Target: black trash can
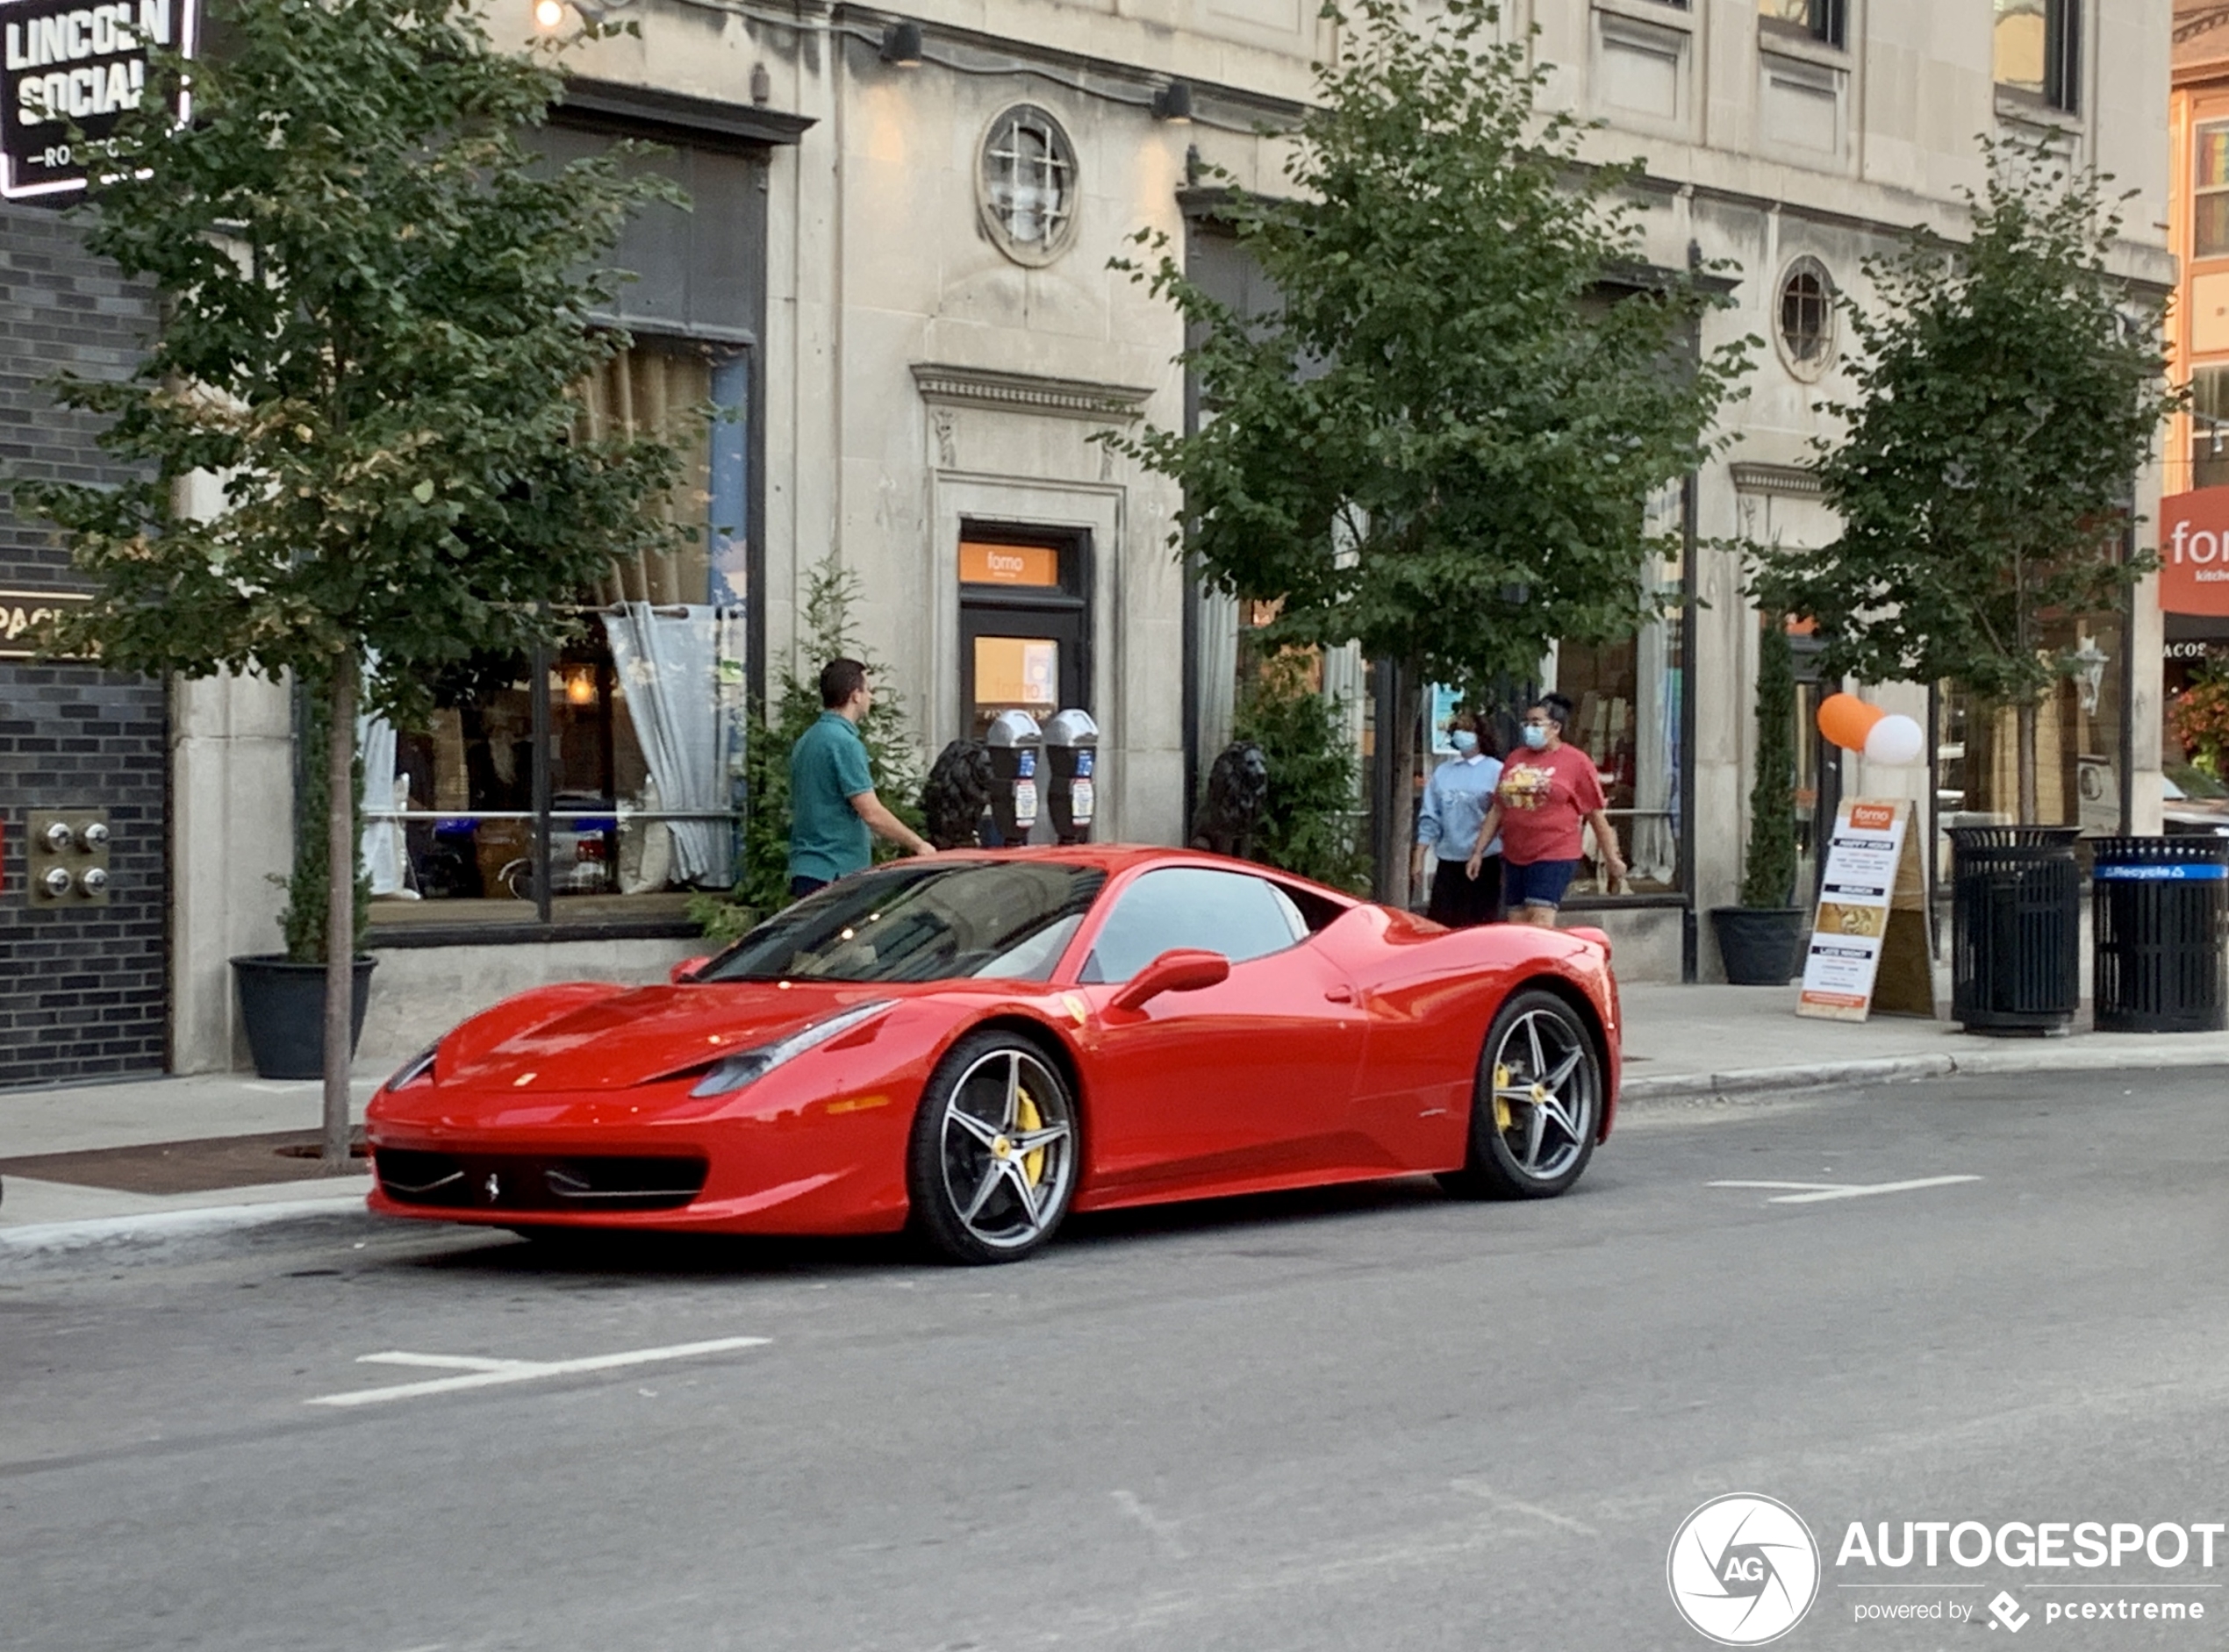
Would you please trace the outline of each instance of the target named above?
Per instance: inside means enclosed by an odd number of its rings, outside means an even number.
[[[2049,1033],[2068,1029],[2079,1004],[2081,872],[2075,855],[2076,827],[1989,826],[1953,828],[1953,1018],[1969,1032],[1992,1034]]]
[[[2095,1026],[2101,1031],[2156,1033],[2229,1031],[2229,839],[2197,837],[2112,837],[2096,841],[2093,881]]]

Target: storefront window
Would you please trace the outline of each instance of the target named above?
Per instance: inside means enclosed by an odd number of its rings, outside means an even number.
[[[1554,658],[1552,687],[1573,703],[1573,726],[1565,729],[1565,739],[1593,757],[1608,801],[1607,813],[1622,840],[1629,874],[1625,892],[1636,895],[1674,893],[1681,890],[1680,810],[1682,710],[1686,684],[1683,615],[1677,606],[1626,641],[1600,647],[1563,643]],[[1602,892],[1599,849],[1589,838],[1580,874],[1583,892]],[[1675,592],[1681,583],[1681,566],[1674,561],[1659,567],[1661,583]]]
[[[2229,256],[2229,122],[2208,122],[2197,127],[2193,163],[2193,256],[2203,259]]]
[[[616,358],[581,390],[583,434],[664,429],[682,433],[684,480],[658,507],[695,533],[678,551],[618,563],[573,607],[570,640],[541,656],[470,661],[435,686],[436,711],[426,732],[399,734],[376,722],[363,729],[367,824],[364,844],[376,924],[567,921],[678,916],[692,892],[732,885],[745,717],[741,418],[749,401],[745,357],[641,344]]]
[[[2191,375],[2190,432],[2191,488],[2197,489],[2229,485],[2229,366],[2198,367]]]
[[[2037,825],[2076,826],[2088,834],[2111,834],[2120,831],[2124,742],[2122,631],[2117,618],[2066,620],[2048,629],[2045,647],[2065,653],[2075,669],[2042,704],[2037,721],[2036,752]],[[1955,826],[2015,824],[2020,820],[2018,717],[2011,708],[1987,704],[1947,687],[1939,695],[1936,771],[1939,874],[1946,876],[1950,864],[1947,831]]]

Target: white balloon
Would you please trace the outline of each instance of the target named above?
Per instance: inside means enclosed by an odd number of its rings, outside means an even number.
[[[1863,753],[1867,761],[1887,766],[1910,766],[1922,762],[1924,747],[1924,733],[1917,721],[1907,716],[1892,714],[1882,717],[1867,733]]]

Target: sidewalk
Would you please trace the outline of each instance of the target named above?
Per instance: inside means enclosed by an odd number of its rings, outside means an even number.
[[[197,1234],[298,1221],[371,1224],[361,1210],[369,1175],[323,1176],[314,1157],[290,1156],[315,1141],[320,1092],[316,1082],[276,1083],[236,1074],[140,1079],[47,1091],[0,1091],[0,1274],[30,1255],[168,1244]],[[1625,1105],[1638,1107],[1723,1094],[1977,1073],[2083,1070],[2128,1071],[2172,1066],[2229,1065],[2229,1033],[2142,1036],[2077,1032],[2065,1038],[1989,1039],[1962,1034],[1950,1023],[1883,1016],[1859,1025],[1795,1017],[1795,990],[1636,984],[1625,988]],[[355,1076],[357,1113],[386,1072],[366,1065]]]

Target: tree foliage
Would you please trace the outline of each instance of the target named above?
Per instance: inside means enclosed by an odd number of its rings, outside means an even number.
[[[1343,58],[1316,70],[1317,104],[1296,135],[1279,195],[1254,194],[1222,170],[1227,225],[1279,296],[1273,313],[1246,315],[1190,279],[1165,236],[1141,232],[1138,255],[1117,264],[1180,311],[1206,417],[1195,434],[1153,428],[1117,446],[1183,484],[1189,524],[1179,533],[1208,583],[1246,598],[1281,600],[1270,640],[1310,646],[1358,641],[1366,655],[1404,662],[1412,678],[1481,685],[1502,673],[1527,681],[1558,637],[1598,642],[1626,635],[1658,609],[1643,504],[1711,452],[1714,418],[1746,368],[1752,340],[1694,352],[1700,321],[1724,299],[1695,273],[1642,271],[1640,221],[1625,169],[1579,166],[1580,125],[1536,107],[1545,75],[1523,38],[1506,39],[1491,0],[1454,0],[1422,26],[1402,0],[1357,0],[1351,11],[1326,9],[1343,26]]]
[[[2132,520],[2132,486],[2162,418],[2177,403],[2164,382],[2161,301],[2139,292],[2108,267],[2121,221],[2096,173],[2072,174],[2046,152],[1986,142],[1989,171],[1983,193],[1971,196],[1972,239],[1958,247],[1916,228],[1897,254],[1867,264],[1874,299],[1841,302],[1859,348],[1849,369],[1857,394],[1828,410],[1848,423],[1842,440],[1823,442],[1816,468],[1842,527],[1826,549],[1774,548],[1758,558],[1767,605],[1817,618],[1825,673],[1874,682],[1946,680],[1985,700],[2023,711],[2024,819],[2032,819],[2033,708],[2077,664],[2046,647],[2046,626],[2058,617],[2109,611],[2152,561],[2122,553]]]
[[[831,658],[862,659],[876,685],[874,703],[858,727],[880,799],[897,817],[919,832],[925,825],[919,805],[921,772],[902,697],[882,665],[864,654],[849,615],[860,592],[857,574],[841,566],[832,554],[809,571],[804,614],[806,640],[803,675],[793,663],[784,666],[769,719],[754,718],[746,755],[747,819],[740,876],[732,890],[692,898],[688,914],[709,940],[730,941],[789,902],[789,853],[792,820],[789,769],[791,749],[821,712],[817,672]],[[874,847],[878,861],[896,854],[894,847],[877,839]]]
[[[178,127],[168,115],[187,64],[158,56],[140,108],[124,117],[93,170],[87,245],[157,290],[164,324],[132,378],[118,384],[64,377],[59,399],[110,419],[100,441],[133,477],[118,488],[17,482],[16,499],[58,522],[93,599],[55,626],[48,640],[124,669],[199,677],[231,669],[299,679],[326,722],[326,864],[355,864],[354,746],[364,660],[379,658],[368,703],[405,727],[428,713],[434,675],[478,652],[519,653],[561,631],[547,605],[586,584],[616,556],[667,548],[672,532],[642,505],[677,477],[677,457],[662,433],[589,440],[577,433],[572,388],[627,341],[590,326],[620,277],[581,267],[613,245],[631,208],[666,189],[622,175],[620,155],[553,168],[533,163],[520,133],[541,121],[563,82],[551,61],[493,46],[469,0],[227,0],[217,51],[190,66],[193,120]],[[355,879],[333,875],[327,883],[325,1158],[336,1169],[347,1162],[349,978]],[[319,874],[297,862],[297,903]],[[190,483],[214,478],[215,508]]]
[[[1303,652],[1273,653],[1251,676],[1234,712],[1233,739],[1252,741],[1261,748],[1267,766],[1268,790],[1252,840],[1254,859],[1335,887],[1359,892],[1368,885],[1369,859],[1358,839],[1359,795],[1357,756],[1337,704],[1318,693],[1310,679],[1312,657]]]
[[[1755,758],[1750,799],[1747,852],[1739,898],[1742,906],[1756,908],[1782,908],[1790,904],[1798,865],[1795,821],[1795,688],[1791,647],[1783,617],[1767,612],[1761,626],[1755,689]]]
[[[432,670],[478,652],[518,652],[555,635],[543,604],[591,581],[616,553],[664,548],[669,531],[640,504],[677,475],[673,451],[659,440],[581,439],[570,390],[627,341],[588,325],[617,289],[617,272],[581,270],[656,186],[623,177],[619,156],[534,166],[519,133],[541,122],[562,83],[555,67],[494,47],[470,8],[450,0],[229,0],[219,53],[192,65],[193,123],[174,130],[160,93],[184,66],[160,62],[141,110],[124,119],[90,191],[88,245],[160,291],[164,326],[128,383],[61,380],[61,400],[112,418],[102,445],[138,473],[120,488],[17,483],[16,497],[61,523],[95,600],[56,626],[59,644],[93,648],[117,668],[197,676],[239,669],[324,683],[373,650],[383,663],[368,698],[399,725],[423,719]],[[193,510],[181,485],[196,471],[222,478],[219,509]]]

